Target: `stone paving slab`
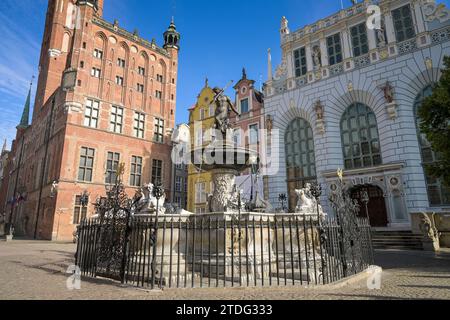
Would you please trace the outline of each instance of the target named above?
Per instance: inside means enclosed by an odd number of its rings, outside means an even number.
[[[327,287],[318,288],[288,287],[253,288],[185,289],[167,289],[163,291],[149,291],[128,287],[124,287],[117,283],[106,279],[83,279],[80,290],[69,291],[66,286],[67,268],[74,263],[75,245],[58,243],[25,241],[15,241],[10,243],[0,242],[0,299],[7,300],[39,299],[46,300],[90,300],[94,299],[107,300],[252,300],[337,300],[360,299],[364,300],[381,299],[450,299],[450,251],[439,254],[403,251],[376,251],[376,264],[383,267],[382,290],[368,290],[364,279],[339,288]]]

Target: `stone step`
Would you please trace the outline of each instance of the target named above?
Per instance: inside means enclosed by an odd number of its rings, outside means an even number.
[[[423,250],[422,239],[422,235],[415,234],[410,231],[374,231],[372,234],[372,240],[374,249],[384,249]]]

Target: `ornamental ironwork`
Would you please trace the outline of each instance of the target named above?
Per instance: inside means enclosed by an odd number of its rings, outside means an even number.
[[[361,230],[358,223],[358,215],[360,211],[360,207],[357,201],[351,198],[349,191],[345,186],[342,170],[338,170],[339,179],[336,185],[337,187],[336,191],[330,196],[330,201],[333,209],[334,209],[339,227],[340,251],[341,262],[345,276],[356,274],[361,268],[362,258],[363,254]]]

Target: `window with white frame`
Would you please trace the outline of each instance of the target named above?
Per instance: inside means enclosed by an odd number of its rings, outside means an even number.
[[[116,133],[122,133],[123,121],[123,112],[124,112],[123,108],[116,106],[112,106],[111,112],[110,125],[110,131]]]
[[[176,177],[175,186],[175,190],[176,192],[180,192],[182,191],[183,179],[183,178],[178,176]]]
[[[130,185],[134,187],[140,187],[141,185],[142,178],[143,158],[138,156],[132,156],[130,172]]]
[[[350,30],[351,37],[353,49],[353,53],[354,57],[356,57],[367,54],[369,50],[367,34],[366,23],[361,23],[361,24],[351,27]]]
[[[163,83],[163,79],[164,80],[162,75],[158,74],[157,75],[157,81],[161,83]]]
[[[162,99],[162,91],[158,90],[156,90],[155,95],[156,98],[158,99]]]
[[[156,160],[155,158],[152,162],[152,184],[157,185],[158,185],[162,184],[163,174],[163,162],[160,160]]]
[[[145,122],[145,114],[139,112],[135,112],[134,117],[133,133],[135,137],[143,139],[144,138]]]
[[[401,42],[415,37],[415,29],[412,15],[410,6],[409,4],[397,9],[392,11],[392,15],[396,37],[397,42]]]
[[[138,68],[138,74],[144,76],[145,76],[145,68],[140,66]]]
[[[296,77],[300,77],[306,74],[307,70],[306,49],[304,47],[294,51],[295,74]]]
[[[160,143],[164,143],[164,120],[159,118],[155,118],[154,127],[154,141]]]
[[[259,143],[259,129],[258,124],[254,124],[249,127],[249,144],[253,145]]]
[[[203,144],[203,132],[202,128],[201,128],[197,129],[197,130],[195,134],[196,140],[195,139],[196,145],[197,146],[202,146]]]
[[[94,57],[100,59],[104,58],[103,57],[103,51],[98,49],[94,49]]]
[[[116,84],[120,86],[123,86],[124,82],[124,78],[120,76],[116,76]]]
[[[239,128],[240,129],[235,129],[233,132],[233,139],[235,147],[240,147],[241,145],[241,129]]]
[[[119,164],[120,158],[120,154],[118,153],[113,152],[109,152],[107,153],[106,172],[105,183],[108,184],[115,184],[117,180],[117,171]]]
[[[95,154],[95,150],[91,148],[83,147],[81,149],[78,176],[78,181],[85,182],[92,182],[93,174],[94,158]]]
[[[333,65],[341,63],[343,59],[341,42],[339,33],[336,34],[328,37],[327,38],[327,47],[328,51],[329,65]]]
[[[100,102],[95,100],[88,99],[86,105],[85,110],[84,125],[88,127],[95,128],[97,128],[98,124],[99,110],[99,106]]]
[[[201,183],[196,183],[195,188],[195,202],[198,203],[205,203],[206,201],[206,183],[204,182],[199,182]]]
[[[95,67],[91,69],[91,76],[96,78],[100,78],[101,74],[101,69],[97,68],[95,68]]]
[[[126,62],[124,59],[120,58],[118,58],[117,62],[117,66],[122,67],[120,68],[125,68]]]
[[[144,91],[144,85],[139,83],[137,85],[137,91],[141,93],[145,92]]]
[[[81,200],[82,196],[76,196],[75,201],[73,219],[73,223],[74,225],[78,225],[87,218],[87,208],[86,206],[82,206]]]
[[[246,99],[242,99],[240,102],[241,108],[241,113],[248,113],[249,111],[249,100],[247,97]]]

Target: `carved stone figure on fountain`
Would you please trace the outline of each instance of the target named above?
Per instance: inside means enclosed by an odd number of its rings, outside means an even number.
[[[161,214],[164,214],[166,210],[164,206],[165,202],[165,195],[162,196],[158,201],[154,195],[154,184],[150,183],[145,186],[144,191],[145,196],[147,200],[147,209],[151,212],[155,212],[158,205],[160,215]]]
[[[222,134],[225,141],[227,131],[231,128],[229,120],[230,114],[232,111],[238,115],[241,115],[236,109],[233,104],[230,98],[224,94],[224,89],[221,89],[217,87],[212,90],[217,94],[213,102],[215,105],[215,129],[219,130]]]
[[[316,199],[311,195],[310,190],[311,185],[310,184],[306,184],[305,188],[295,190],[296,193],[298,197],[298,200],[296,209],[296,213],[298,213],[308,215],[317,215],[317,208],[318,208],[320,216],[324,216],[324,213],[321,205],[317,203]]]

